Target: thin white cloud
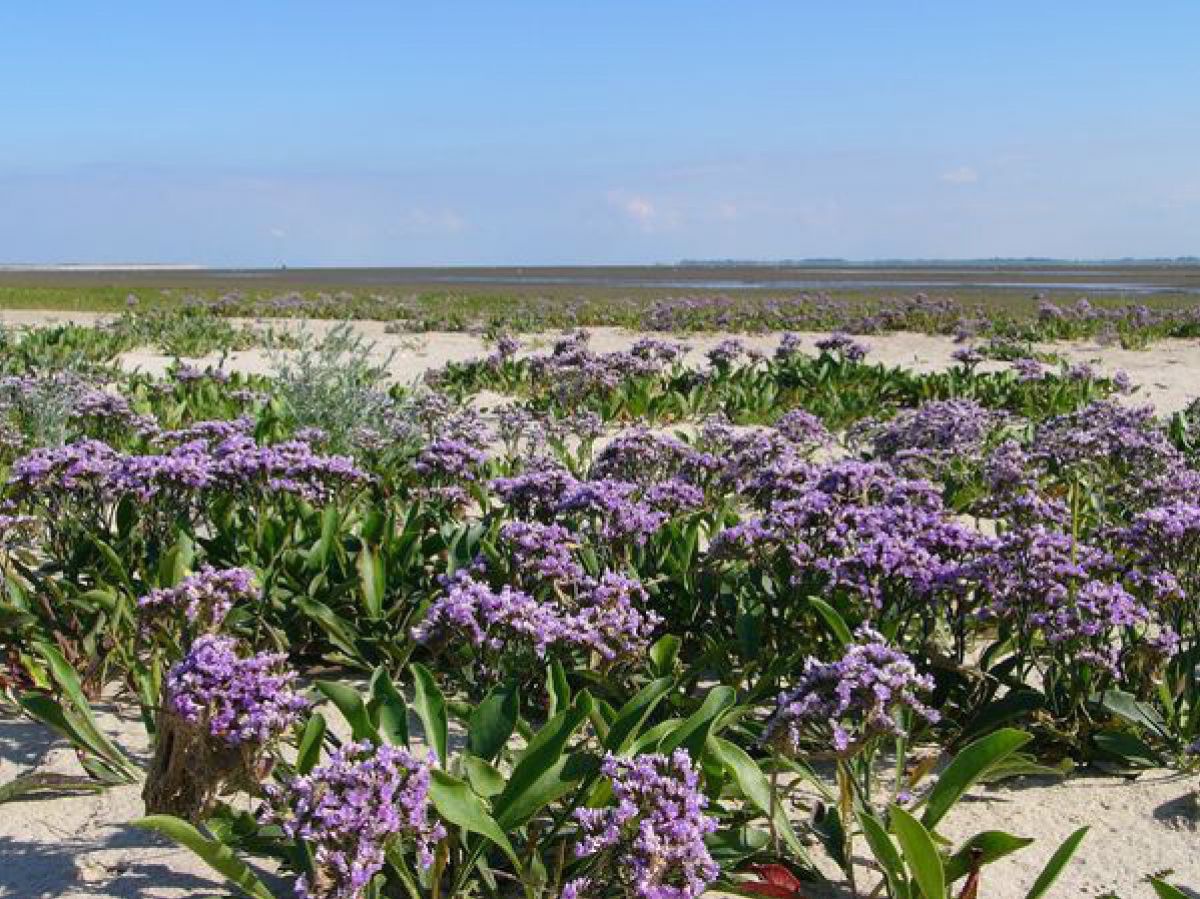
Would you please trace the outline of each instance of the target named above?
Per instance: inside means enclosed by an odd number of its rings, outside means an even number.
[[[973,167],[963,165],[944,172],[940,177],[941,181],[952,184],[969,184],[976,183],[979,179],[979,174]]]
[[[627,221],[646,233],[651,233],[671,228],[678,224],[678,216],[674,211],[664,208],[659,203],[644,195],[621,190],[608,192],[608,203],[617,209]]]

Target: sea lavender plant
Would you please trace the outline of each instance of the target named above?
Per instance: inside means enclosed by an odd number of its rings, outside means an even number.
[[[168,813],[196,822],[209,813],[219,793],[233,789],[253,790],[270,770],[269,747],[283,732],[297,723],[311,704],[295,690],[296,674],[285,667],[286,655],[265,653],[247,656],[240,654],[236,639],[207,633],[196,639],[183,659],[170,669],[163,684],[162,705],[158,719],[155,754],[148,772],[143,795],[148,813]]]
[[[855,634],[855,641],[836,662],[824,662],[810,657],[805,661],[802,674],[796,685],[779,697],[777,708],[764,731],[764,740],[785,754],[796,757],[812,751],[842,755],[860,751],[868,741],[880,736],[903,736],[902,712],[908,711],[933,724],[939,720],[939,714],[920,698],[933,689],[933,679],[919,673],[910,658],[888,644],[878,632],[863,625]]]
[[[429,791],[434,758],[421,759],[403,749],[385,744],[377,746],[365,741],[347,743],[334,752],[327,763],[281,785],[267,786],[267,801],[259,812],[262,822],[279,826],[287,837],[309,847],[313,863],[311,876],[302,873],[294,886],[297,899],[360,899],[385,863],[388,853],[402,847],[412,849],[421,868],[432,866],[434,847],[447,835],[444,826],[432,815]]]
[[[823,353],[838,356],[849,362],[856,363],[862,361],[868,353],[868,348],[845,333],[835,332],[829,336],[818,340],[814,346]]]
[[[175,630],[180,615],[193,633],[209,632],[218,628],[234,605],[240,602],[251,602],[259,596],[252,572],[244,568],[217,569],[205,564],[198,572],[185,578],[173,587],[156,589],[137,600],[138,610],[148,618]]]
[[[705,844],[705,838],[716,830],[716,820],[705,814],[707,799],[699,789],[699,776],[688,753],[680,748],[670,755],[648,754],[627,758],[606,754],[600,772],[610,781],[614,802],[608,807],[575,811],[581,837],[575,846],[575,857],[585,861],[586,874],[569,881],[561,895],[574,898],[609,895],[614,886],[628,899],[697,899],[718,876],[719,868]]]

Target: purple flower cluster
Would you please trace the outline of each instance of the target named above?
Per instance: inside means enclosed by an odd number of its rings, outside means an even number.
[[[718,369],[728,369],[744,357],[752,361],[760,358],[760,354],[749,348],[740,340],[736,338],[725,338],[706,353],[706,357],[713,368]]]
[[[151,614],[166,612],[181,613],[189,623],[202,629],[212,629],[218,626],[235,603],[253,601],[258,595],[253,573],[245,568],[218,569],[205,565],[200,571],[185,578],[174,587],[156,589],[137,600],[139,610]]]
[[[202,368],[188,364],[181,364],[172,371],[173,378],[180,384],[189,385],[207,381],[218,384],[227,384],[230,380],[230,373],[225,369],[209,367]]]
[[[156,434],[160,430],[154,417],[138,414],[133,410],[128,400],[121,395],[98,389],[92,389],[84,393],[75,402],[71,413],[73,418],[86,421],[108,430],[130,430],[148,436]]]
[[[791,494],[772,503],[765,515],[751,518],[716,535],[708,553],[714,562],[741,560],[765,564],[782,553],[798,587],[820,591],[847,590],[878,610],[914,598],[928,599],[959,580],[964,562],[988,546],[987,538],[955,520],[943,506],[939,491],[926,481],[903,479],[884,465],[846,461],[813,470],[808,480],[794,485]]]
[[[705,844],[705,838],[716,830],[717,822],[706,814],[707,798],[700,792],[698,774],[687,751],[678,749],[671,756],[648,754],[626,759],[607,754],[600,770],[611,781],[614,804],[600,809],[579,808],[574,814],[582,832],[574,853],[580,859],[599,857],[598,869],[589,876],[572,881],[564,887],[563,897],[583,897],[589,895],[595,885],[621,882],[627,895],[643,899],[697,899],[718,876],[719,869]]]
[[[933,689],[933,679],[919,673],[910,659],[887,643],[881,635],[865,626],[856,631],[856,640],[837,662],[823,662],[812,657],[806,660],[802,676],[796,686],[779,697],[777,709],[766,728],[764,740],[790,755],[798,755],[811,744],[840,753],[852,750],[856,743],[884,734],[900,735],[902,730],[898,712],[904,708],[934,724],[939,715],[919,698]]]
[[[661,528],[668,518],[667,514],[652,507],[638,499],[639,487],[631,482],[613,480],[578,481],[565,491],[557,506],[558,513],[579,519],[579,529],[594,532],[603,542],[640,545]]]
[[[973,369],[986,360],[984,355],[977,347],[963,347],[954,351],[951,355],[952,360],[969,369]]]
[[[859,428],[859,435],[869,440],[872,456],[891,465],[909,476],[940,476],[955,464],[977,459],[989,437],[1004,424],[1005,418],[1002,414],[986,409],[972,400],[953,399],[927,402],[913,409],[903,411],[889,421],[878,423],[873,422]]]
[[[429,607],[423,620],[413,630],[414,641],[442,646],[459,639],[497,656],[530,653],[540,660],[555,648],[579,649],[594,652],[607,662],[630,658],[644,650],[660,618],[639,608],[649,601],[639,582],[611,572],[597,580],[582,578],[575,586],[574,595],[561,595],[558,601],[540,601],[524,591],[506,585],[497,590],[466,572],[461,572],[449,581],[446,591]]]
[[[571,584],[583,579],[584,570],[573,554],[579,541],[569,530],[558,524],[543,524],[538,522],[512,521],[504,525],[500,531],[497,549],[500,555],[506,558],[522,583],[533,589],[543,584]]]
[[[705,422],[698,446],[703,450],[706,470],[721,488],[758,496],[766,492],[782,477],[791,478],[798,469],[807,472],[810,467],[808,461],[816,450],[826,445],[832,438],[816,418],[801,410],[793,410],[781,418],[773,428],[736,428],[723,419],[716,417]]]
[[[640,428],[623,432],[607,444],[595,459],[589,475],[594,480],[613,479],[648,485],[682,475],[693,481],[703,472],[716,466],[716,460],[698,451],[675,437],[654,433]]]
[[[823,353],[839,356],[850,362],[861,362],[868,353],[868,348],[845,333],[836,332],[817,341],[815,347]]]
[[[1093,579],[1108,577],[1114,570],[1114,561],[1108,553],[1075,540],[1071,535],[1042,525],[1037,524],[1010,530],[994,541],[991,548],[966,564],[964,577],[985,600],[981,611],[993,617],[1024,619],[1043,610],[1056,608],[1067,600],[1076,586]]]
[[[675,354],[660,352],[657,344],[653,346],[642,344],[637,350],[599,354],[594,353],[588,348],[589,336],[585,331],[578,331],[557,343],[550,354],[531,357],[529,361],[531,375],[537,380],[550,386],[554,396],[560,405],[568,407],[599,391],[610,391],[629,381],[663,374],[674,362]]]
[[[1114,542],[1131,558],[1132,566],[1128,573],[1129,580],[1140,586],[1149,586],[1155,599],[1162,601],[1200,595],[1200,502],[1180,500],[1147,509],[1138,514],[1127,527],[1116,530],[1113,535]]]
[[[286,655],[265,653],[244,657],[239,655],[237,643],[233,638],[208,634],[200,637],[193,643],[185,657],[168,671],[164,687],[165,706],[188,723],[202,728],[228,745],[265,744],[296,723],[309,707],[309,702],[295,690],[296,674],[285,669]]]
[[[205,491],[234,492],[254,489],[293,494],[313,503],[326,500],[337,488],[364,483],[368,477],[347,457],[317,455],[307,443],[292,441],[271,446],[260,445],[248,436],[237,434],[210,446],[206,440],[194,440],[157,455],[132,455],[121,453],[101,441],[87,440],[59,447],[37,449],[13,464],[8,485],[16,497],[37,501],[56,495],[74,496],[92,502],[113,501],[130,494],[144,503],[166,493],[185,503]]]
[[[279,825],[288,837],[313,846],[314,878],[300,877],[295,885],[298,899],[359,899],[383,865],[387,851],[399,841],[410,841],[423,868],[432,865],[434,846],[447,835],[444,826],[431,816],[429,790],[433,758],[422,760],[400,748],[363,742],[346,744],[334,752],[327,763],[283,785],[267,785],[267,802],[259,813],[263,821]]]

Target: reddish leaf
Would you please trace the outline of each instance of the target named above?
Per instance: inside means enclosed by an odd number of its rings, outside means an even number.
[[[788,868],[778,864],[755,864],[749,868],[760,880],[745,882],[738,884],[744,892],[776,899],[802,899],[801,883]]]

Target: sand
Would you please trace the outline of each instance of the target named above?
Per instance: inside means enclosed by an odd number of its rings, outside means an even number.
[[[942,824],[943,835],[957,842],[980,830],[1000,829],[1038,840],[1033,846],[985,870],[981,896],[1002,899],[1022,897],[1060,841],[1080,825],[1091,824],[1091,831],[1051,895],[1151,897],[1145,875],[1165,872],[1173,884],[1200,887],[1200,858],[1192,776],[1153,770],[1135,779],[1077,776],[1062,782],[1033,781],[976,789]],[[90,899],[189,899],[229,893],[198,859],[126,824],[141,814],[140,787],[129,785],[97,795],[47,797],[5,804],[0,819],[0,897]],[[1200,341],[1162,341],[1143,351],[1127,351],[1083,343],[1048,347],[1072,361],[1087,361],[1108,374],[1125,369],[1139,389],[1133,400],[1151,403],[1163,414],[1180,410],[1200,393]],[[432,367],[477,356],[485,350],[480,338],[465,334],[389,335],[381,323],[357,323],[355,327],[376,346],[379,359],[395,352],[389,371],[397,381],[413,381]],[[69,749],[38,724],[0,715],[0,783],[33,771],[82,772]],[[874,359],[926,371],[947,367],[956,344],[948,338],[904,333],[865,337]],[[103,727],[131,752],[145,758],[145,736],[138,719],[106,711]],[[59,321],[93,322],[102,317],[67,313],[0,313],[2,324],[24,326]],[[272,360],[265,351],[231,353],[225,367],[244,372],[269,372]],[[121,364],[131,370],[162,372],[172,359],[140,349],[122,356]],[[614,329],[594,329],[593,344],[598,351],[627,347],[638,335]],[[726,335],[687,335],[696,358]],[[778,340],[773,335],[747,338],[748,344],[769,352]],[[529,345],[547,345],[554,335],[526,338]],[[319,333],[332,325],[318,321],[310,326]],[[279,885],[279,897],[290,895],[289,887]]]

